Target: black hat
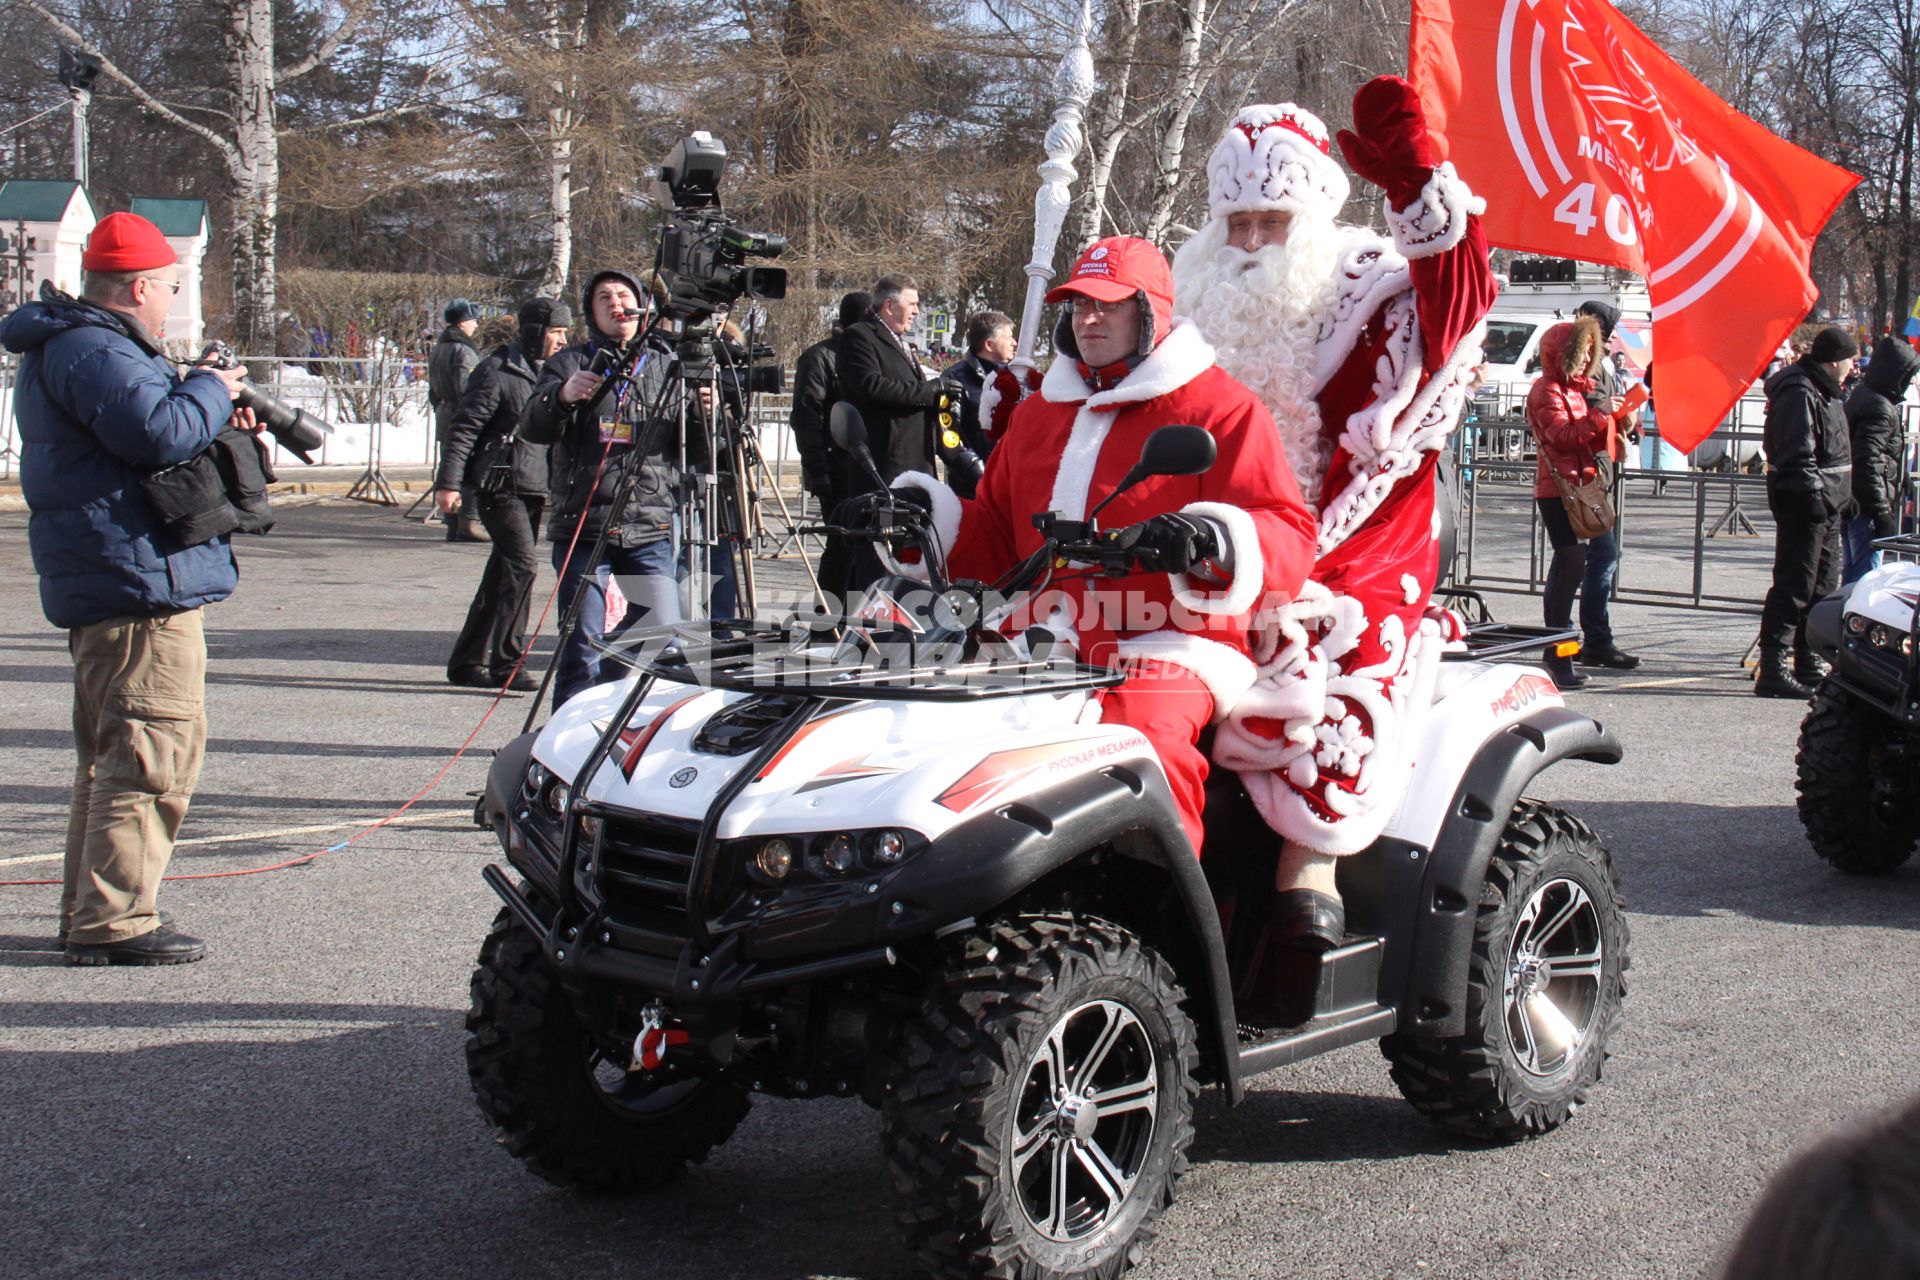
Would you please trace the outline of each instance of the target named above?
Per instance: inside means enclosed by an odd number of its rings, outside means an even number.
[[[1621,315],[1619,308],[1605,302],[1597,300],[1587,300],[1578,305],[1575,310],[1575,315],[1589,315],[1595,317],[1600,323],[1602,339],[1610,340]]]
[[[482,316],[479,308],[472,302],[464,298],[456,298],[447,304],[443,312],[444,322],[452,326],[470,320],[477,320]]]
[[[1858,347],[1854,340],[1843,328],[1829,327],[1821,330],[1815,337],[1809,351],[1809,358],[1816,363],[1833,363],[1858,356]]]
[[[839,306],[838,325],[843,329],[865,318],[874,303],[871,294],[865,291],[853,291],[844,295]]]
[[[546,297],[535,297],[524,302],[519,309],[516,321],[521,328],[536,327],[543,329],[557,327],[570,327],[572,323],[571,310],[565,302]]]
[[[593,320],[592,298],[594,289],[600,282],[610,279],[617,280],[629,286],[643,311],[649,309],[649,291],[640,276],[620,268],[605,268],[596,271],[588,276],[582,288],[581,299],[582,310],[590,331],[600,334]],[[658,303],[663,301],[660,292],[654,292],[652,302]]]

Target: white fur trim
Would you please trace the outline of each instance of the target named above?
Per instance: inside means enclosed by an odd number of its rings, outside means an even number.
[[[936,540],[943,554],[951,551],[957,537],[962,517],[961,499],[949,486],[932,476],[918,471],[907,471],[897,474],[890,487],[915,489],[927,495],[930,504]]]
[[[1211,519],[1223,526],[1227,536],[1232,563],[1232,578],[1223,593],[1182,573],[1168,575],[1176,601],[1196,613],[1231,615],[1246,613],[1258,602],[1264,581],[1265,564],[1256,526],[1250,514],[1238,506],[1213,502],[1196,502],[1183,507],[1180,514]]]
[[[1001,399],[996,373],[985,378],[979,397],[976,420],[982,434],[991,438],[991,427],[994,413]]]
[[[1411,574],[1403,573],[1400,578],[1403,602],[1407,604],[1413,604],[1418,602],[1421,594],[1418,580]]]
[[[919,490],[927,495],[933,520],[935,539],[943,554],[950,552],[957,535],[961,518],[961,500],[948,486],[926,473],[907,471],[895,477],[893,486]],[[885,541],[875,541],[873,545],[877,558],[888,572],[926,583],[931,578],[925,562],[906,563],[896,559]]]
[[[1251,105],[1238,112],[1209,156],[1208,167],[1210,217],[1220,218],[1237,211],[1277,210],[1330,217],[1336,215],[1350,194],[1350,181],[1332,157],[1328,132],[1322,120],[1293,103]]]
[[[1432,257],[1455,248],[1465,237],[1471,217],[1484,214],[1487,202],[1472,193],[1449,162],[1437,166],[1419,194],[1403,209],[1395,211],[1383,200],[1383,209],[1397,248],[1408,259]]]
[[[1365,227],[1339,228],[1344,236],[1336,271],[1337,281],[1330,312],[1321,319],[1315,350],[1316,393],[1324,388],[1352,354],[1373,318],[1395,297],[1411,289],[1411,274],[1406,259],[1387,241]]]
[[[1177,320],[1169,336],[1115,387],[1095,394],[1080,374],[1073,359],[1063,356],[1055,359],[1044,378],[1041,395],[1055,404],[1081,404],[1058,464],[1049,508],[1070,521],[1084,518],[1090,484],[1114,415],[1098,411],[1114,405],[1147,401],[1181,388],[1213,366],[1216,353],[1192,323]]]
[[[1117,647],[1124,658],[1157,660],[1181,667],[1198,677],[1208,688],[1214,699],[1214,721],[1222,720],[1258,678],[1258,673],[1251,659],[1237,649],[1199,634],[1163,630],[1117,640]]]

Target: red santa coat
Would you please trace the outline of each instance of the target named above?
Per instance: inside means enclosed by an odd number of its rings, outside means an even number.
[[[1446,620],[1426,617],[1438,570],[1435,470],[1439,450],[1457,424],[1482,357],[1485,315],[1498,293],[1477,216],[1482,203],[1442,164],[1403,210],[1387,209],[1393,244],[1368,235],[1350,238],[1341,258],[1338,301],[1316,344],[1316,406],[1331,456],[1315,498],[1318,555],[1302,599],[1259,620],[1252,649],[1260,676],[1231,710],[1216,739],[1215,759],[1240,771],[1262,816],[1284,837],[1328,854],[1355,853],[1374,842],[1397,803],[1405,781],[1401,726],[1408,707],[1429,701],[1441,648],[1454,636]]]
[[[1299,493],[1271,418],[1253,394],[1214,365],[1214,352],[1193,326],[1182,321],[1138,367],[1112,389],[1094,392],[1069,358],[1054,361],[1038,394],[1023,399],[972,500],[956,513],[943,497],[936,500],[936,517],[959,515],[947,560],[951,576],[991,581],[1041,545],[1031,515],[1050,510],[1077,520],[1133,468],[1150,433],[1170,424],[1200,425],[1215,435],[1216,464],[1200,476],[1148,478],[1115,500],[1099,517],[1104,528],[1119,528],[1173,510],[1212,517],[1226,529],[1232,544],[1233,579],[1222,588],[1207,587],[1182,575],[1134,574],[1116,580],[1059,570],[1051,587],[1031,602],[1030,617],[1014,617],[1010,628],[1034,621],[1073,632],[1085,661],[1108,665],[1124,657],[1159,659],[1183,667],[1206,683],[1220,712],[1233,705],[1257,675],[1249,653],[1248,628],[1255,613],[1289,602],[1301,586],[1313,557],[1314,521]],[[896,483],[932,484],[903,476]]]

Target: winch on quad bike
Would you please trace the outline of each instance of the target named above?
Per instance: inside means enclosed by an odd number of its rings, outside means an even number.
[[[1806,626],[1807,643],[1833,665],[1817,688],[1800,732],[1796,763],[1798,812],[1816,853],[1837,869],[1854,874],[1882,874],[1907,862],[1920,840],[1920,652],[1920,564],[1909,561],[1886,564],[1811,607]],[[1909,557],[1920,556],[1920,535],[1904,535],[1874,540],[1874,548]]]
[[[1097,723],[1096,695],[1122,675],[992,630],[992,602],[1042,588],[1058,565],[1119,555],[1096,523],[1037,518],[1045,545],[988,591],[948,580],[925,514],[881,495],[872,536],[919,546],[929,582],[883,578],[850,616],[726,622],[633,633],[603,646],[631,674],[578,696],[496,757],[481,809],[512,865],[483,872],[503,902],[473,978],[467,1059],[477,1097],[508,1149],[551,1182],[597,1188],[653,1187],[730,1137],[753,1095],[858,1095],[879,1109],[900,1230],[923,1267],[952,1276],[1116,1276],[1141,1256],[1184,1168],[1201,1085],[1239,1101],[1249,1075],[1375,1038],[1408,1101],[1443,1125],[1483,1139],[1520,1140],[1559,1126],[1598,1080],[1623,994],[1629,940],[1611,858],[1589,827],[1556,807],[1520,798],[1535,774],[1562,758],[1615,762],[1619,744],[1532,667],[1493,661],[1553,639],[1537,628],[1482,629],[1444,669],[1431,705],[1411,715],[1415,746],[1406,800],[1375,847],[1340,861],[1351,936],[1290,974],[1292,1010],[1275,1025],[1252,1025],[1236,995],[1262,922],[1234,904],[1267,902],[1279,843],[1230,773],[1210,781],[1203,856],[1189,846],[1156,756],[1136,729]],[[1213,439],[1197,427],[1170,427],[1154,434],[1122,489],[1150,474],[1193,474],[1212,463]],[[853,454],[866,452],[858,421],[836,409],[836,433]]]

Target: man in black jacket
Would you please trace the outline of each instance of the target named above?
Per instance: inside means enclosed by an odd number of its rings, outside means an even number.
[[[682,444],[668,386],[673,349],[667,340],[651,341],[631,381],[586,410],[606,377],[590,368],[597,352],[621,353],[664,298],[656,289],[644,313],[639,299],[650,295],[638,276],[605,268],[589,276],[582,294],[591,337],[554,354],[542,368],[522,417],[521,439],[551,445],[549,536],[563,604],[578,599],[576,626],[562,643],[555,683],[555,707],[603,678],[594,640],[634,625],[663,625],[683,618],[678,584],[675,541]],[[710,389],[701,387],[687,405],[686,455],[691,466],[706,468],[704,414],[712,407]],[[736,595],[728,558],[716,553],[708,565],[715,571],[710,601],[713,617],[732,616]],[[589,565],[590,552],[604,529],[608,534],[603,556]],[[617,511],[614,502],[629,471],[633,482]]]
[[[959,426],[962,441],[984,461],[990,454],[993,444],[979,419],[979,408],[982,391],[989,380],[1012,360],[1017,348],[1013,320],[1003,313],[988,310],[969,319],[966,332],[967,354],[964,359],[944,370],[942,376],[959,385],[964,398]]]
[[[479,309],[468,299],[456,298],[443,309],[444,326],[428,356],[428,399],[435,416],[436,438],[444,452],[450,426],[467,381],[481,358],[473,339],[480,317]],[[444,507],[439,508],[447,523],[447,541],[482,541],[485,537],[470,490],[462,489],[458,516]]]
[[[457,686],[527,691],[537,687],[531,676],[520,669],[527,646],[526,630],[533,586],[538,568],[535,542],[548,488],[547,447],[518,439],[519,422],[543,363],[566,345],[572,313],[564,302],[536,297],[520,306],[517,338],[484,357],[470,377],[448,427],[436,482],[436,506],[449,514],[464,491],[473,491],[477,512],[492,540],[491,552],[463,628],[448,661],[448,680]]]
[[[829,436],[828,415],[840,396],[835,354],[840,337],[848,327],[864,318],[872,305],[871,295],[861,290],[845,294],[840,303],[838,317],[828,337],[804,350],[795,365],[790,423],[799,450],[805,490],[815,498],[824,516],[853,491],[847,470],[848,458]]]
[[[1843,329],[1822,329],[1803,358],[1782,368],[1766,381],[1765,451],[1769,467],[1767,482],[1768,503],[1777,523],[1772,584],[1763,607],[1760,636],[1760,668],[1755,691],[1761,697],[1805,699],[1812,695],[1808,684],[1825,676],[1825,665],[1807,645],[1803,627],[1810,604],[1835,590],[1839,578],[1841,522],[1853,504],[1848,426],[1840,392],[1857,356],[1857,345]]]
[[[1905,474],[1905,429],[1901,417],[1901,404],[1916,372],[1920,372],[1920,355],[1905,341],[1890,334],[1880,337],[1865,371],[1845,403],[1853,468],[1851,484],[1857,512],[1845,525],[1842,585],[1850,585],[1880,564],[1881,554],[1871,546],[1873,539],[1898,534]]]
[[[872,290],[874,305],[866,317],[846,327],[838,342],[836,364],[842,398],[861,413],[882,478],[890,484],[900,473],[914,471],[932,475],[936,447],[933,418],[944,403],[958,404],[961,398],[958,389],[940,380],[929,379],[905,337],[919,311],[918,285],[908,276],[896,274],[881,277]],[[854,472],[855,493],[873,488],[871,477]]]

